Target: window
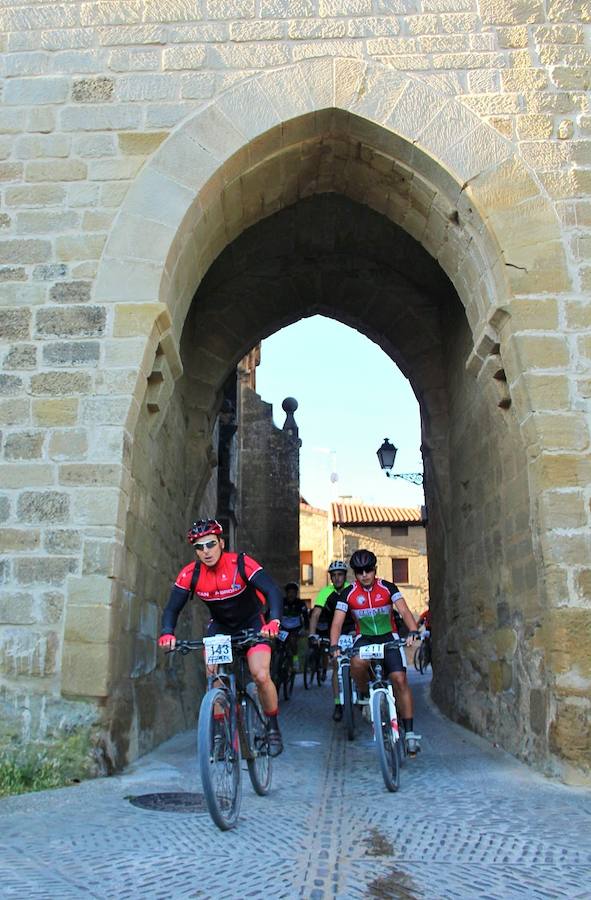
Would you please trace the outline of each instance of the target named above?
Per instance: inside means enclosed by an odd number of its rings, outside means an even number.
[[[391,536],[395,537],[396,536],[402,537],[403,536],[408,536],[408,525],[401,525],[399,526],[391,526]]]
[[[313,551],[300,551],[300,581],[302,585],[312,585],[314,581],[313,560]]]
[[[403,583],[409,583],[408,558],[392,558],[392,564],[393,580],[396,584]]]

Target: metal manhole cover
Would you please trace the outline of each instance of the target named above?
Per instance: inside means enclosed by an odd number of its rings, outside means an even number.
[[[203,794],[199,793],[179,792],[173,793],[157,793],[135,796],[130,796],[126,798],[133,805],[140,808],[157,811],[190,813],[201,812],[206,810],[205,800]]]

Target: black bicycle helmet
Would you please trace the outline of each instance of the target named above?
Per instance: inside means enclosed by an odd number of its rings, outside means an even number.
[[[292,581],[285,584],[285,588],[283,589],[287,592],[290,589],[294,589],[299,592],[299,587],[298,583]]]
[[[330,573],[340,571],[347,573],[348,568],[347,564],[344,561],[340,560],[333,560],[328,567],[328,572]]]
[[[377,565],[377,559],[374,553],[366,549],[357,549],[352,555],[350,561],[350,566],[354,571],[358,571],[371,569],[375,569]]]
[[[193,524],[187,533],[187,539],[189,543],[193,545],[203,537],[207,535],[221,535],[223,530],[222,527],[218,521],[214,519],[202,519],[193,523]]]

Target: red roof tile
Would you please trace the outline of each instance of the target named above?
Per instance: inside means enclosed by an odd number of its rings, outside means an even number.
[[[346,503],[341,502],[332,504],[332,518],[334,523],[345,525],[361,524],[370,525],[423,524],[421,507],[400,508],[394,507],[372,506],[359,503]]]

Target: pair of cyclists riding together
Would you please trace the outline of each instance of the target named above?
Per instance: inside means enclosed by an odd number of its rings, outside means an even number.
[[[214,519],[203,519],[194,523],[187,533],[187,540],[195,550],[196,560],[181,569],[172,588],[162,619],[161,635],[158,641],[160,647],[173,649],[176,643],[175,630],[179,614],[189,599],[195,594],[205,605],[211,617],[206,630],[206,636],[223,635],[235,636],[246,629],[252,629],[263,637],[274,638],[279,633],[283,599],[279,588],[258,562],[245,554],[226,552],[220,523]],[[283,746],[278,720],[278,700],[276,688],[270,676],[271,647],[262,642],[251,647],[247,652],[247,663],[267,718],[270,756],[277,756],[282,752]],[[215,674],[215,667],[207,666],[208,674]]]
[[[355,575],[355,583],[341,590],[335,602],[335,609],[330,630],[331,653],[336,657],[340,653],[338,642],[349,616],[353,617],[356,637],[353,648],[371,644],[387,644],[398,633],[395,612],[399,614],[409,631],[407,644],[412,643],[418,635],[416,621],[396,584],[376,577],[377,558],[369,549],[359,549],[351,556],[350,565]],[[384,651],[384,671],[391,680],[404,728],[407,751],[412,756],[420,749],[420,736],[414,732],[414,703],[406,672],[406,661],[400,649],[389,647]],[[351,660],[351,673],[356,683],[359,697],[367,696],[371,662],[354,654]],[[333,598],[330,594],[327,603]]]

